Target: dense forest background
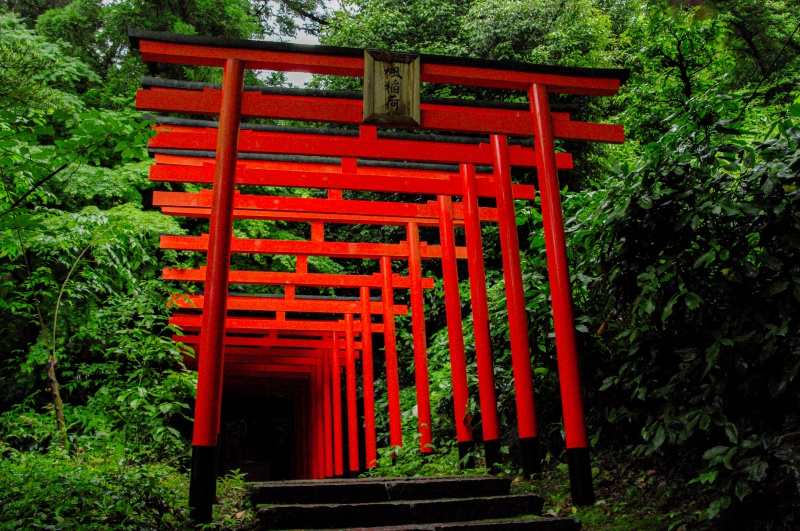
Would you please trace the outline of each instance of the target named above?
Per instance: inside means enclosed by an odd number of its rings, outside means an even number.
[[[219,70],[144,64],[128,44],[126,27],[225,37],[283,39],[303,29],[326,44],[578,66],[629,68],[632,76],[616,98],[567,98],[554,102],[573,106],[576,118],[624,124],[628,142],[621,146],[562,144],[575,155],[576,170],[561,174],[578,337],[598,486],[645,498],[657,514],[647,528],[796,529],[800,524],[800,144],[800,3],[796,0],[663,1],[651,0],[343,0],[339,3],[302,0],[0,0],[0,359],[0,529],[180,528],[186,524],[188,429],[196,374],[182,369],[184,347],[172,341],[165,299],[175,287],[160,280],[160,267],[196,266],[205,259],[158,250],[158,234],[202,233],[202,223],[165,217],[152,207],[146,146],[151,125],[132,107],[142,74],[219,83]],[[563,447],[543,235],[537,203],[517,205],[540,427],[549,469],[559,469]],[[484,228],[498,391],[505,423],[510,472],[514,472],[513,402],[503,284],[496,229]],[[437,453],[442,471],[454,446],[446,334],[440,285],[426,298]],[[236,222],[238,236],[300,238],[305,228],[292,224]],[[520,93],[424,86],[426,94],[503,101],[527,101]],[[369,231],[351,227],[332,229],[328,237],[382,241],[400,236],[390,229]],[[375,263],[316,260],[310,266],[317,271],[374,271]],[[294,265],[284,257],[237,258],[236,267],[288,269]],[[408,372],[403,396],[409,434],[413,431],[413,377]],[[316,78],[312,87],[357,88],[350,79]],[[411,364],[410,334],[401,329],[400,348],[406,368]],[[283,74],[247,78],[249,84],[287,84]],[[469,289],[464,269],[461,296],[467,315]]]

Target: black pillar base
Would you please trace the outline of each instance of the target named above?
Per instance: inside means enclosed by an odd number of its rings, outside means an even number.
[[[577,506],[589,506],[594,504],[595,500],[592,477],[589,448],[575,448],[566,450],[567,455],[569,471],[571,496],[573,504]]]
[[[424,463],[429,464],[433,462],[434,460],[434,452],[421,452],[421,456]]]
[[[199,524],[211,523],[213,514],[213,507],[216,497],[216,462],[217,448],[213,446],[192,446],[190,486],[189,495],[190,519]]]
[[[526,479],[542,472],[541,461],[541,457],[538,437],[527,437],[525,438],[520,438],[520,445],[523,475]]]
[[[347,472],[347,477],[351,479],[358,478],[359,474],[360,476],[361,471],[356,470],[356,471],[351,470]]]
[[[475,448],[475,444],[474,441],[465,441],[457,443],[459,458],[460,468],[465,469],[475,469],[475,461],[473,453]]]
[[[486,467],[491,474],[498,474],[501,470],[501,455],[500,451],[501,445],[501,440],[488,440],[484,442],[484,452]]]

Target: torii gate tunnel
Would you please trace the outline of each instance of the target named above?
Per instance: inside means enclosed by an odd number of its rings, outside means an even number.
[[[575,121],[549,104],[550,94],[613,96],[628,76],[625,70],[573,68],[426,55],[414,56],[357,49],[213,38],[131,30],[130,39],[145,61],[223,68],[222,86],[145,78],[136,100],[138,109],[172,114],[219,115],[219,122],[161,118],[149,146],[157,162],[151,169],[151,180],[214,185],[198,193],[155,192],[153,200],[166,214],[209,219],[209,233],[198,236],[162,236],[161,248],[207,253],[206,267],[193,270],[164,270],[164,279],[205,283],[203,296],[173,296],[177,311],[170,320],[187,333],[179,339],[196,350],[198,375],[189,502],[194,521],[210,522],[215,492],[223,383],[248,381],[295,396],[294,476],[313,479],[345,475],[345,444],[349,474],[377,465],[373,347],[373,334],[383,334],[390,445],[402,446],[400,399],[395,317],[410,310],[395,303],[395,290],[409,290],[420,453],[433,451],[423,290],[433,288],[433,279],[422,276],[421,260],[441,260],[458,446],[463,457],[473,448],[457,261],[467,259],[484,452],[487,467],[500,462],[500,438],[480,223],[498,223],[505,285],[518,431],[524,475],[541,470],[529,341],[514,201],[536,198],[531,184],[511,184],[512,167],[534,168],[541,200],[571,490],[575,504],[591,504],[594,498],[579,375],[558,174],[572,167],[571,155],[555,151],[554,140],[623,143],[621,126]],[[365,93],[243,86],[244,69],[290,71],[365,78]],[[530,104],[502,104],[460,100],[419,98],[419,82],[526,91]],[[276,220],[311,224],[309,241],[233,238],[233,219]],[[406,239],[398,243],[325,241],[325,224],[391,225],[405,228]],[[376,259],[381,269],[370,275],[309,273],[308,257]],[[295,272],[231,270],[231,253],[286,255],[296,258]],[[329,123],[359,127],[345,130],[242,124],[242,117]],[[427,203],[344,199],[342,190],[436,197]],[[238,192],[235,186],[321,189],[326,197],[276,196]],[[229,284],[283,286],[282,296],[234,296],[228,294]],[[324,297],[298,294],[309,287],[358,289],[358,297]],[[438,246],[420,240],[420,227],[438,228]],[[362,372],[363,420],[358,410],[358,359]],[[408,277],[392,273],[392,261],[407,261]],[[456,246],[454,228],[464,228],[466,247]],[[404,76],[418,85],[394,86]],[[399,128],[424,130],[426,134],[395,132]],[[395,111],[408,114],[393,121]],[[363,449],[358,443],[363,425]]]

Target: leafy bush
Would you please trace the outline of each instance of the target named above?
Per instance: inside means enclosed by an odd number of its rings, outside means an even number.
[[[608,326],[613,336],[602,389],[614,395],[607,413],[610,422],[641,427],[642,441],[635,454],[667,457],[698,473],[694,481],[707,486],[716,494],[706,516],[713,517],[735,500],[766,491],[797,463],[793,437],[800,427],[797,374],[800,370],[800,324],[796,312],[800,298],[800,131],[800,105],[791,106],[791,117],[774,125],[765,141],[752,141],[736,128],[737,104],[732,98],[711,91],[689,101],[688,109],[672,116],[669,132],[645,148],[645,154],[633,167],[621,168],[611,192],[594,216],[606,226],[602,298],[614,316]]]
[[[3,485],[3,498],[0,502],[0,530],[31,529],[95,529],[134,530],[159,529],[183,529],[188,525],[186,510],[188,486],[187,477],[164,464],[126,465],[122,455],[114,453],[111,447],[74,457],[55,452],[43,455],[36,452],[18,452],[5,447],[0,462],[0,479]]]

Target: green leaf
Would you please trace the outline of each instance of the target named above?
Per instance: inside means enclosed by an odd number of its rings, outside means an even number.
[[[687,308],[692,310],[696,309],[701,305],[702,299],[696,293],[690,292],[686,293],[685,301]]]
[[[703,459],[710,460],[716,457],[720,456],[724,454],[728,451],[730,447],[726,446],[717,446],[708,450],[703,453]]]
[[[738,440],[738,429],[734,424],[730,423],[726,423],[725,428],[725,433],[729,440],[732,444],[736,444]]]

